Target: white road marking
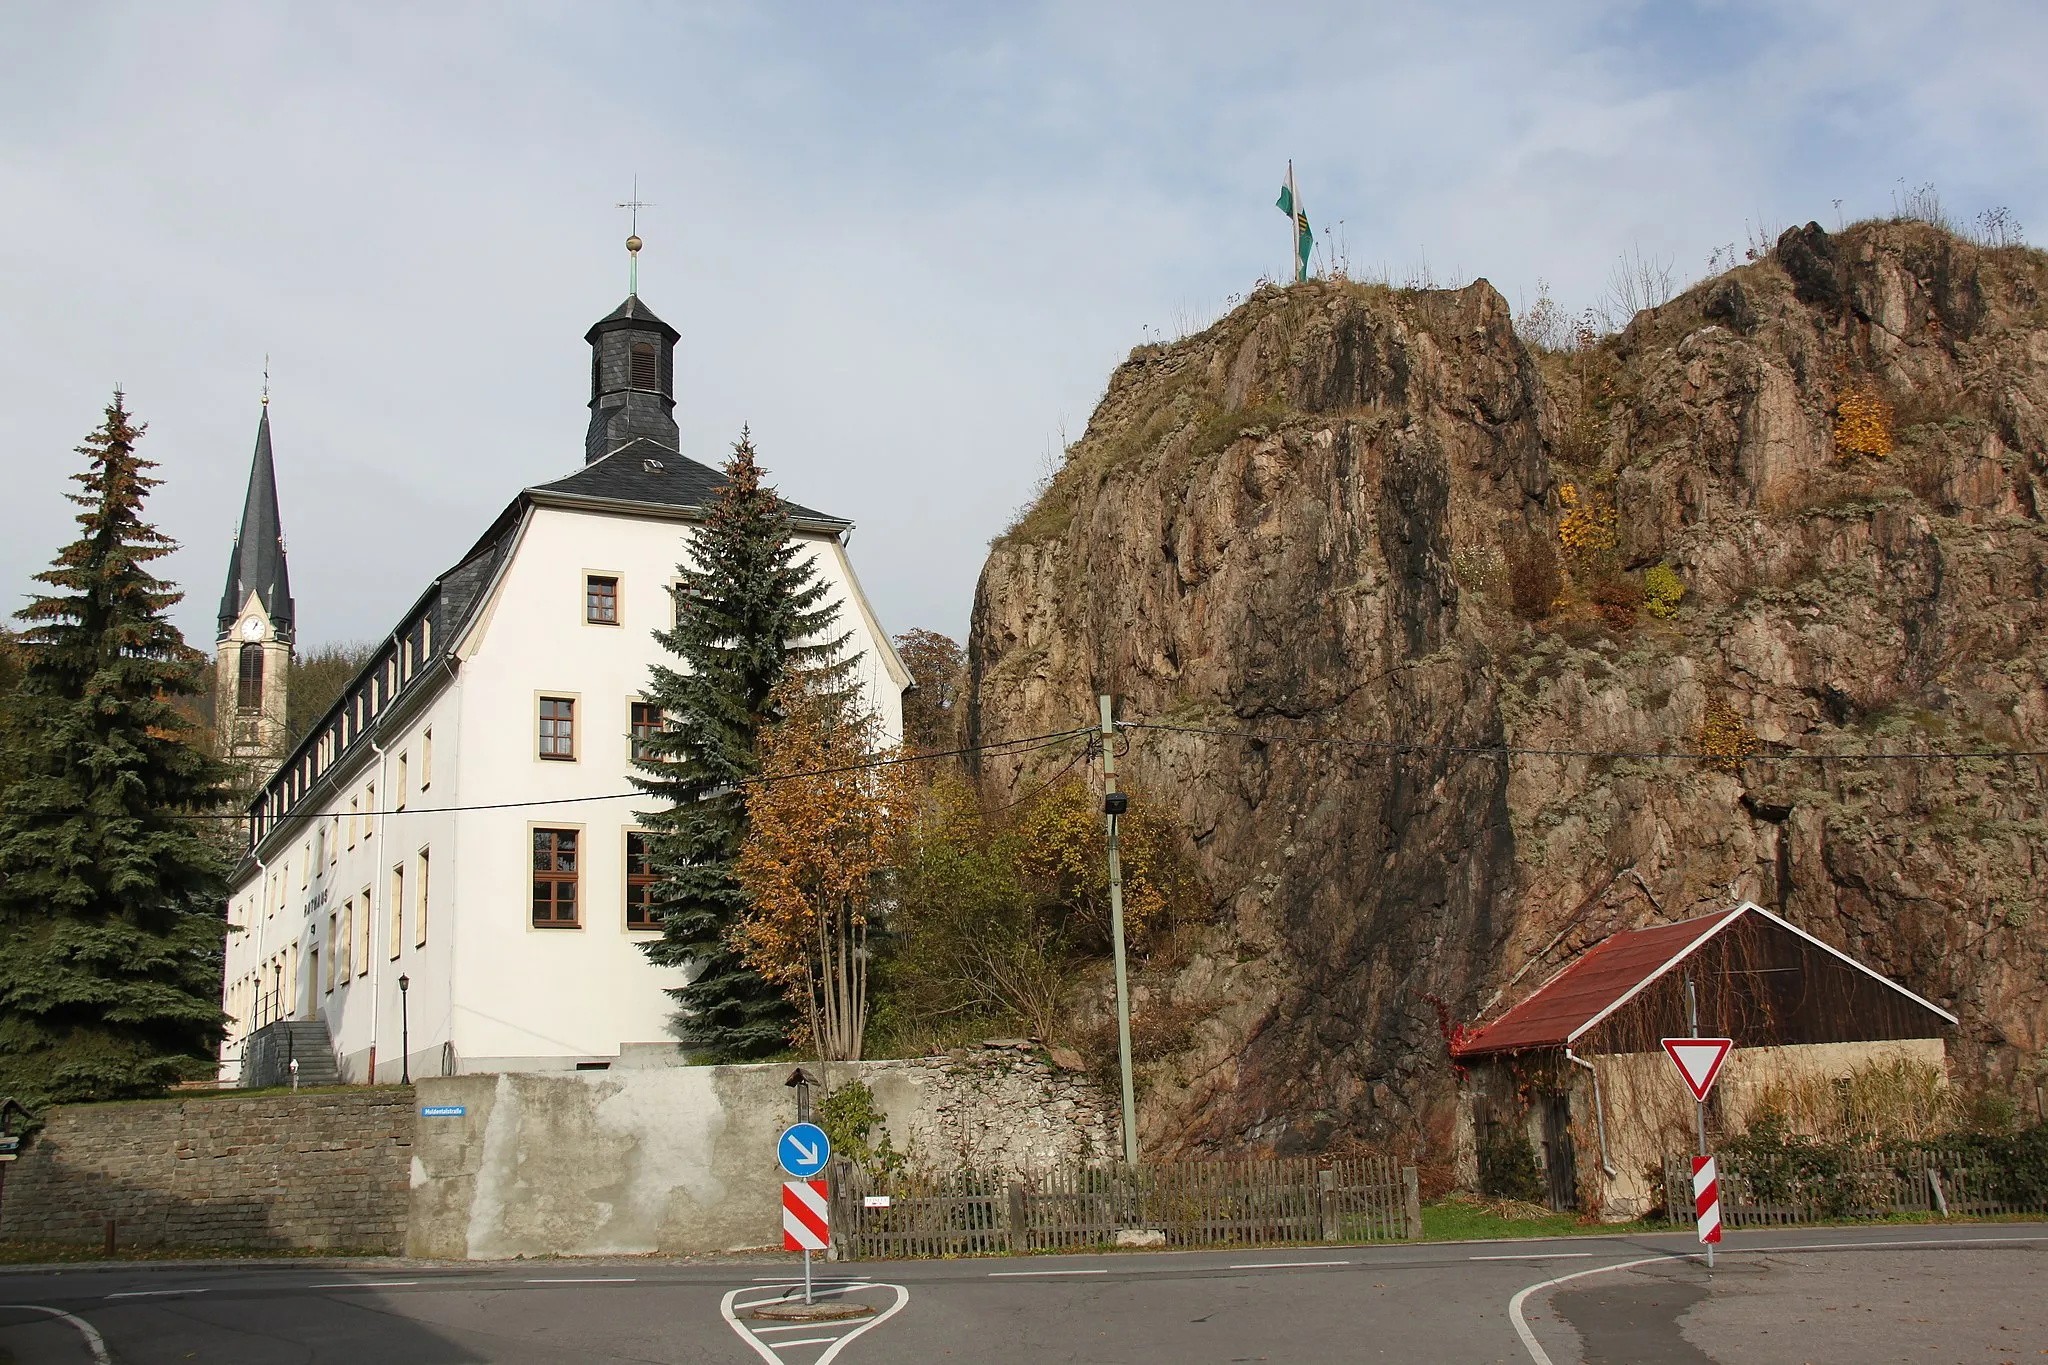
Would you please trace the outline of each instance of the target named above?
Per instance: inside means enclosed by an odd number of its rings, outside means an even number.
[[[1517,1333],[1535,1365],[1555,1365],[1554,1361],[1542,1347],[1527,1324],[1523,1312],[1523,1304],[1533,1294],[1566,1282],[1593,1275],[1628,1269],[1642,1265],[1687,1258],[1680,1253],[1639,1259],[1607,1266],[1591,1268],[1552,1278],[1527,1287],[1516,1293],[1509,1301],[1508,1313]]]
[[[881,1288],[893,1291],[896,1299],[890,1306],[873,1316],[862,1320],[850,1331],[841,1336],[767,1342],[737,1316],[734,1308],[754,1306],[780,1296],[751,1300],[744,1305],[736,1302],[745,1289],[735,1289],[727,1292],[721,1301],[721,1315],[732,1329],[769,1365],[787,1365],[776,1352],[782,1348],[804,1345],[828,1344],[828,1348],[809,1365],[829,1365],[846,1345],[900,1312],[909,1299],[908,1289],[898,1284],[860,1283],[836,1287],[843,1291],[854,1288]],[[798,1324],[814,1330],[834,1324]],[[801,1285],[785,1284],[784,1288],[795,1289]]]
[[[802,1323],[780,1326],[764,1326],[750,1327],[750,1331],[758,1335],[772,1333],[785,1333],[795,1331],[824,1329],[841,1325],[829,1322],[821,1323]],[[845,1325],[851,1325],[860,1319],[846,1319]]]
[[[1029,1277],[1095,1275],[1105,1275],[1109,1273],[1107,1269],[1058,1269],[1048,1270],[998,1272],[989,1272],[989,1277]]]
[[[71,1324],[84,1338],[95,1365],[112,1365],[111,1357],[103,1338],[93,1326],[84,1320],[60,1309],[38,1305],[14,1303],[3,1305],[7,1308],[34,1311],[47,1314]]]
[[[572,1277],[570,1278],[537,1278],[527,1279],[524,1283],[533,1284],[590,1284],[633,1283],[637,1282],[635,1277]]]
[[[151,1297],[206,1293],[206,1288],[184,1288],[153,1291],[129,1291],[107,1294],[104,1298],[111,1299],[137,1297]]]
[[[404,1281],[365,1281],[312,1284],[306,1287],[314,1289],[385,1287],[406,1287],[419,1285],[420,1281],[415,1280]]]
[[[763,1276],[751,1277],[751,1282],[758,1283],[791,1284],[801,1285],[801,1280],[793,1280],[787,1275],[781,1276]],[[812,1282],[818,1286],[854,1284],[863,1282],[856,1279],[828,1279],[819,1276]]]
[[[1557,1252],[1551,1253],[1500,1254],[1469,1256],[1468,1260],[1479,1261],[1507,1261],[1582,1258],[1590,1258],[1595,1253],[1585,1252]]]
[[[1352,1264],[1347,1260],[1318,1260],[1316,1261],[1300,1261],[1234,1264],[1226,1267],[1233,1270],[1243,1270],[1340,1266]]]
[[[2048,1241],[2048,1236],[1978,1237],[1955,1236],[1937,1239],[1892,1240],[1771,1246],[1743,1246],[1740,1250],[1754,1254],[1845,1249],[1859,1250],[1895,1247],[1948,1247],[1986,1243],[2028,1243]],[[1723,1253],[1728,1255],[1731,1249],[1724,1246]]]

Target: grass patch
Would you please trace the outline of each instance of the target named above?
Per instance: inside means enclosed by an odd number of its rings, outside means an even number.
[[[1421,1208],[1424,1241],[1438,1241],[1532,1238],[1578,1235],[1606,1236],[1671,1231],[1669,1224],[1641,1220],[1611,1224],[1570,1212],[1546,1212],[1539,1216],[1511,1216],[1496,1207],[1466,1199],[1447,1199]]]

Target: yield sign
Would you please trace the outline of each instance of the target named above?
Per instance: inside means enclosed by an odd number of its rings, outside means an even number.
[[[1733,1045],[1733,1040],[1726,1038],[1686,1038],[1663,1038],[1662,1045],[1673,1061],[1697,1101],[1704,1103]]]

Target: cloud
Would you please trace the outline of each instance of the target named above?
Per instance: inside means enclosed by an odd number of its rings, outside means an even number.
[[[205,644],[254,435],[260,367],[271,356],[279,475],[304,640],[377,635],[523,485],[561,474],[579,460],[587,363],[581,332],[624,293],[623,216],[610,207],[641,177],[644,294],[680,331],[678,414],[689,453],[714,463],[745,422],[786,493],[859,522],[852,552],[887,627],[962,630],[985,545],[1028,493],[1061,432],[1078,434],[1115,361],[1146,336],[1204,321],[1285,258],[1285,224],[1270,204],[1289,156],[1325,243],[1400,279],[1423,263],[1445,284],[1484,274],[1515,301],[1545,278],[1568,307],[1593,301],[1623,249],[1673,259],[1683,277],[1751,226],[1887,212],[1896,183],[1937,182],[1960,217],[1998,202],[2039,225],[2047,113],[2030,65],[2048,21],[2027,6],[1578,4],[1539,6],[817,6],[50,7],[13,14],[0,67],[0,442],[10,483],[0,568],[19,593],[69,532],[64,476],[114,381],[125,383],[167,480],[153,510],[186,547],[168,563],[190,592],[179,622]]]

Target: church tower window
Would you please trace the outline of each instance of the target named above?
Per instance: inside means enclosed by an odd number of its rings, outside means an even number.
[[[631,386],[636,389],[659,391],[659,377],[657,351],[654,345],[647,343],[635,343],[631,351]]]
[[[263,705],[264,662],[264,648],[260,644],[246,643],[240,646],[238,664],[237,709],[243,713],[260,713]]]

